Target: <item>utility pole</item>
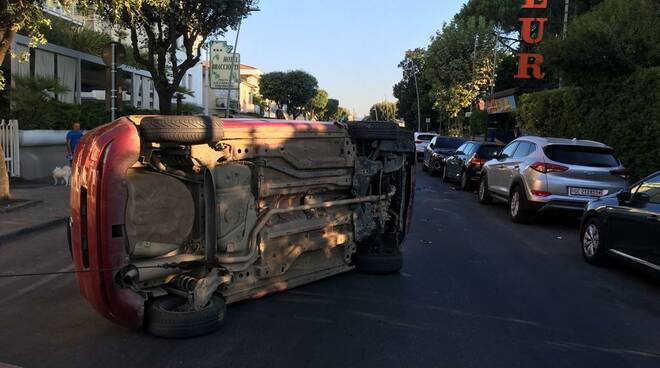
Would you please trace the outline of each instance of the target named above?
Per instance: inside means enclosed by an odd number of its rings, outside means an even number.
[[[230,101],[231,95],[231,91],[233,86],[233,82],[234,66],[237,50],[242,21],[242,17],[237,28],[237,32],[235,41],[233,49],[231,64],[230,63],[229,81],[227,91],[227,101],[226,105],[225,118],[229,118]],[[239,95],[240,93],[240,64],[239,66]],[[240,111],[240,106],[239,109]],[[240,100],[240,96],[239,99]]]
[[[413,63],[412,68],[413,66],[413,73],[415,84],[416,93],[417,105],[417,112],[418,126],[418,130],[416,131],[420,132],[421,130],[421,113],[420,102],[418,85],[417,78],[417,72],[416,68]]]
[[[562,38],[566,40],[568,29],[569,10],[570,0],[565,0],[564,14],[563,25],[563,31]],[[559,88],[562,88],[563,84],[563,78],[560,73],[559,78]]]

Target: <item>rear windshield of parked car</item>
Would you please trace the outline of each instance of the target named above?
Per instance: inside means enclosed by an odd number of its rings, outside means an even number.
[[[417,138],[417,140],[426,141],[430,141],[436,136],[432,135],[419,135]]]
[[[466,142],[466,140],[458,138],[437,138],[435,145],[436,148],[456,149]]]
[[[546,155],[552,160],[560,163],[591,167],[615,167],[619,166],[619,161],[615,156],[613,150],[605,148],[582,146],[573,146],[551,145],[545,148]]]
[[[479,149],[477,154],[480,158],[488,160],[493,159],[495,156],[503,147],[499,146],[481,146]]]

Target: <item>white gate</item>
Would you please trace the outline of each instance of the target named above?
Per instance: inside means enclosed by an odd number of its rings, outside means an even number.
[[[19,126],[17,120],[8,120],[2,119],[0,122],[0,143],[4,151],[5,160],[7,164],[9,176],[12,177],[16,177],[20,176],[20,166],[19,143]]]

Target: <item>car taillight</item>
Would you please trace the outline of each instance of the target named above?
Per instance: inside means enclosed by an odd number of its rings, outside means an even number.
[[[420,144],[423,142],[420,140],[415,140],[415,144]]]
[[[553,193],[543,191],[539,191],[533,190],[531,191],[533,195],[541,197],[547,197],[551,195]]]
[[[529,166],[535,171],[546,174],[552,172],[563,172],[568,171],[568,167],[567,167],[560,165],[550,163],[540,162],[536,162],[533,164]]]
[[[631,175],[629,171],[625,169],[619,169],[617,170],[611,170],[610,173],[615,176],[617,176],[625,180],[627,180],[629,179]]]
[[[475,155],[469,160],[468,161],[468,165],[483,166],[481,165],[485,164],[486,160]]]

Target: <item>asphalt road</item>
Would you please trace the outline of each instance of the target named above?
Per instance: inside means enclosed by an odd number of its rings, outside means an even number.
[[[230,306],[223,330],[213,335],[185,341],[158,340],[141,332],[124,330],[98,316],[79,294],[73,276],[50,276],[25,279],[0,279],[0,362],[27,367],[136,367],[140,366],[191,367],[603,367],[660,367],[660,283],[657,278],[624,264],[605,269],[588,266],[581,258],[578,246],[578,220],[563,216],[548,217],[533,225],[513,225],[502,206],[481,206],[472,193],[459,192],[419,171],[413,231],[406,244],[404,272],[396,276],[372,276],[349,273],[255,301]],[[0,271],[63,271],[71,268],[63,229],[57,229],[0,246]]]

